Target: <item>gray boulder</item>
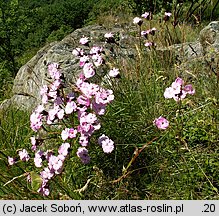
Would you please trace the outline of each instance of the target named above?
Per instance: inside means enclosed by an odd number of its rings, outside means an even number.
[[[75,30],[74,32],[67,36],[61,41],[48,44],[38,51],[36,55],[23,66],[19,70],[15,78],[13,88],[13,97],[7,100],[3,101],[0,106],[0,110],[5,109],[12,105],[21,108],[19,109],[31,110],[38,104],[39,104],[41,100],[39,92],[41,87],[49,82],[47,67],[49,63],[55,62],[59,64],[62,72],[64,73],[65,79],[68,84],[74,83],[75,79],[81,71],[79,67],[79,59],[72,54],[72,50],[77,47],[79,47],[79,41],[82,36],[90,37],[92,45],[101,46],[105,46],[105,50],[107,55],[115,55],[114,58],[128,58],[132,59],[136,50],[130,46],[133,37],[127,35],[125,31],[121,28],[107,29],[102,26],[90,26],[79,29]],[[104,34],[108,32],[112,32],[118,35],[119,40],[118,42],[121,46],[114,54],[111,50],[111,46],[106,44],[105,41]]]

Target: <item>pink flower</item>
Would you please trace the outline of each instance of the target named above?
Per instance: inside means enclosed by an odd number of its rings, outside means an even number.
[[[150,13],[149,12],[146,12],[140,16],[144,18],[146,19],[149,19]]]
[[[171,84],[171,87],[166,88],[164,93],[164,97],[167,98],[172,98],[176,101],[179,101],[185,98],[187,94],[189,94],[193,95],[195,92],[191,84],[184,86],[184,82],[182,78],[178,77],[177,77],[175,81]]]
[[[53,171],[57,174],[60,174],[62,170],[63,166],[63,159],[62,161],[59,157],[52,155],[52,157],[51,155],[49,159],[49,163],[48,165],[51,170],[55,170]]]
[[[65,109],[65,113],[68,114],[70,114],[74,111],[76,111],[77,107],[76,103],[73,101],[69,101],[71,102],[67,102]]]
[[[164,17],[164,21],[168,21],[170,18],[172,14],[172,13],[169,12],[165,12]]]
[[[104,61],[103,60],[102,56],[98,54],[96,54],[92,56],[92,59],[95,66],[98,67],[102,65]]]
[[[155,33],[157,30],[157,29],[153,27],[153,28],[149,30],[151,35],[155,35]]]
[[[111,69],[109,72],[109,76],[111,77],[115,77],[113,78],[118,77],[119,73],[119,69],[115,68]]]
[[[13,158],[8,156],[8,161],[9,165],[11,165],[15,164],[16,160]]]
[[[78,56],[83,56],[84,55],[83,50],[84,49],[78,48],[77,48],[73,50],[72,53],[73,55]]]
[[[163,130],[167,129],[169,125],[169,121],[163,117],[161,115],[160,117],[155,119],[153,122],[157,127],[159,129],[163,129]]]
[[[69,128],[71,129],[67,128],[66,129],[62,131],[61,136],[63,140],[67,140],[69,138],[75,138],[77,134],[77,130],[73,129],[75,128]]]
[[[69,136],[69,128],[65,128],[61,133],[62,140],[67,140]]]
[[[140,27],[142,25],[143,21],[141,18],[137,17],[136,16],[133,20],[134,25],[135,24],[138,24]]]
[[[59,147],[58,152],[60,155],[67,156],[68,154],[68,149],[70,148],[70,144],[68,143],[64,143]]]
[[[64,115],[64,110],[62,109],[60,109],[57,113],[58,120],[59,118],[60,120],[63,119]]]
[[[45,168],[44,169],[44,170],[40,172],[41,177],[44,179],[50,179],[54,176],[54,172],[53,172],[47,167]]]
[[[69,137],[70,139],[75,138],[77,134],[77,130],[73,128],[70,128],[69,131]]]
[[[80,145],[85,147],[88,146],[89,142],[89,137],[83,134],[82,133],[79,139],[79,143],[82,144]]]
[[[84,75],[86,78],[90,78],[94,76],[95,74],[95,70],[92,63],[85,63],[85,64],[83,68]]]
[[[114,34],[110,32],[111,33],[107,33],[103,36],[108,39],[114,37]]]
[[[99,103],[99,104],[94,101],[93,101],[91,105],[91,107],[95,112],[96,114],[100,115],[104,115],[106,110],[106,104]]]
[[[48,90],[48,89],[47,85],[43,85],[43,86],[40,90],[40,95],[42,95],[47,94]]]
[[[35,136],[34,136],[30,138],[31,140],[32,148],[31,146],[32,151],[36,151],[37,143]]]
[[[38,150],[35,154],[34,162],[36,167],[41,167],[42,165],[42,158],[41,157],[43,156],[44,152],[39,150],[39,152]]]
[[[100,54],[103,50],[103,48],[101,47],[95,46],[90,49],[90,54],[93,55]]]
[[[86,164],[90,162],[90,158],[88,154],[88,150],[84,147],[79,147],[77,153],[76,153],[79,158],[81,159],[82,163]]]
[[[24,161],[28,161],[30,159],[30,155],[29,157],[27,150],[26,152],[26,149],[22,149],[24,150],[18,152],[19,156],[20,156],[20,160]]]
[[[30,123],[31,123],[30,127],[31,127],[33,131],[37,132],[42,126],[42,120],[43,116],[42,114],[37,112],[33,112],[30,117]]]
[[[108,136],[105,136],[103,133],[103,135],[99,137],[98,142],[100,146],[102,146],[103,151],[106,153],[111,153],[114,149],[114,143],[111,139],[110,140]]]
[[[82,67],[86,64],[84,63],[88,63],[90,58],[87,56],[85,55],[80,58],[80,62],[79,63],[80,67]]]
[[[60,66],[56,63],[51,63],[48,67],[49,75],[50,73],[51,78],[56,80],[59,79],[60,79],[61,75],[61,74],[58,69],[59,67]]]
[[[152,42],[146,42],[144,45],[149,48],[152,47],[156,47],[156,43]]]
[[[89,105],[90,107],[90,102],[89,98],[86,97],[82,95],[81,95],[77,98],[77,102],[81,105],[84,105],[88,107]]]
[[[115,41],[114,34],[110,32],[111,33],[107,33],[103,36],[106,38],[106,42],[109,43],[115,43]]]
[[[195,94],[195,88],[194,90],[191,84],[187,84],[189,85],[184,86],[184,91],[187,93],[192,95]]]
[[[114,91],[110,90],[101,88],[99,92],[96,93],[95,98],[95,102],[98,104],[107,104],[114,100],[114,97],[113,92]]]
[[[165,12],[165,16],[171,17],[170,16],[173,14],[169,12]]]
[[[82,37],[79,42],[79,43],[83,45],[87,45],[89,42],[89,38],[87,37]]]

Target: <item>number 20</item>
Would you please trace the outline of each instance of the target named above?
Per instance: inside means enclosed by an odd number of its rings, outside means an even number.
[[[204,211],[205,212],[215,212],[215,204],[204,204],[204,207],[206,207]]]

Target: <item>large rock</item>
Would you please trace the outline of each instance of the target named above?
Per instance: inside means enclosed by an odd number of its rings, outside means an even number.
[[[6,108],[11,105],[18,107],[22,109],[31,110],[41,101],[39,91],[42,86],[43,85],[47,84],[49,79],[48,74],[47,67],[49,63],[54,62],[59,63],[61,70],[64,74],[66,82],[68,83],[73,83],[78,75],[81,71],[81,68],[79,68],[79,59],[72,54],[73,49],[79,46],[79,39],[83,36],[89,37],[94,45],[105,46],[105,50],[108,55],[116,55],[120,58],[133,58],[135,50],[131,48],[130,43],[132,41],[132,37],[127,35],[124,30],[120,28],[116,28],[108,30],[102,26],[90,26],[78,29],[69,35],[59,42],[54,42],[47,45],[38,51],[36,55],[28,62],[23,66],[19,70],[14,81],[13,90],[14,95],[11,99],[3,101],[0,107],[0,109]],[[119,39],[120,49],[116,50],[119,52],[112,53],[110,45],[108,47],[105,42],[104,33],[111,32],[116,33]]]
[[[172,51],[174,52],[178,60],[181,62],[194,59],[205,56],[207,54],[213,50],[214,52],[215,53],[219,51],[219,21],[213,21],[207,26],[200,31],[199,37],[196,41],[192,42],[188,42],[180,44],[175,44],[173,45],[163,49],[163,50],[167,50]]]

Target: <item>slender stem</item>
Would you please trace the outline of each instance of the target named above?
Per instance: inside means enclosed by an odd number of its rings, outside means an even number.
[[[141,26],[139,26],[139,41],[140,51],[142,47],[141,40]]]

